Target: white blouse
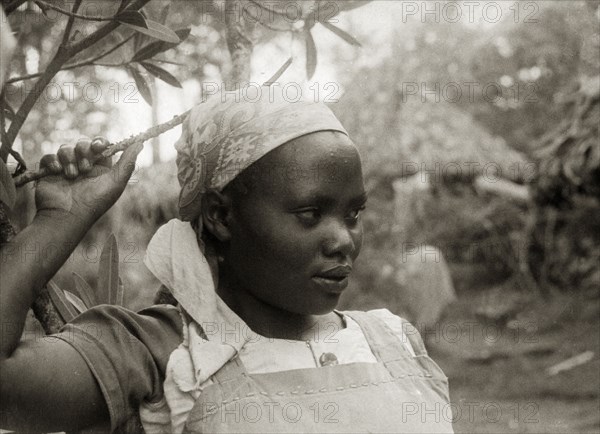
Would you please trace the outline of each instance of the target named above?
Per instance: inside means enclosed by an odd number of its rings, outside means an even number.
[[[239,356],[249,374],[268,373],[287,370],[318,367],[322,366],[319,360],[324,353],[332,353],[340,364],[363,362],[376,363],[376,359],[359,325],[347,315],[342,315],[346,326],[343,330],[332,324],[324,330],[315,333],[311,340],[303,341],[279,339],[260,338],[250,341],[241,349]],[[371,312],[384,321],[392,331],[406,346],[409,351],[414,355],[414,350],[403,332],[401,320],[386,309],[378,309]]]

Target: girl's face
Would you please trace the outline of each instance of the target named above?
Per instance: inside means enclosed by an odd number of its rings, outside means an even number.
[[[283,145],[266,155],[240,176],[238,184],[251,185],[247,192],[233,194],[233,211],[229,226],[231,237],[225,248],[223,270],[235,284],[235,291],[246,291],[261,302],[292,313],[317,315],[331,312],[336,306],[342,292],[348,284],[348,276],[361,247],[362,235],[361,210],[365,207],[366,197],[359,155],[346,135],[335,132],[320,132],[307,135]]]

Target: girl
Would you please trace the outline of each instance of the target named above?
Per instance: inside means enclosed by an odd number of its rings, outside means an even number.
[[[161,227],[148,246],[146,265],[177,300],[177,307],[162,304],[136,313],[114,306],[100,306],[83,313],[51,340],[19,342],[25,316],[38,288],[53,275],[72,251],[66,247],[53,257],[40,257],[38,263],[29,255],[5,255],[0,309],[4,328],[1,350],[2,428],[55,431],[96,427],[108,431],[133,430],[139,413],[145,432],[452,432],[450,421],[442,416],[448,403],[447,378],[427,355],[416,329],[387,311],[339,312],[335,310],[360,250],[362,238],[361,212],[366,201],[359,154],[342,126],[325,104],[304,101],[290,103],[267,87],[255,99],[243,101],[244,93],[217,95],[192,111],[176,144],[181,218]],[[25,253],[32,243],[75,246],[95,221],[114,203],[126,185],[139,148],[126,150],[113,169],[89,165],[90,158],[108,146],[102,138],[59,149],[57,156],[45,156],[41,163],[63,177],[42,180],[36,189],[37,216],[6,250]]]

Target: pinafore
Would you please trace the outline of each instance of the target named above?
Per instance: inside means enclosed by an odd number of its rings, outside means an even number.
[[[249,374],[238,356],[232,359],[212,377],[213,383],[204,389],[189,415],[184,430],[189,433],[276,432],[364,432],[451,433],[452,429],[447,379],[439,367],[427,356],[423,343],[413,327],[407,323],[406,334],[415,352],[414,357],[380,318],[365,312],[344,312],[359,324],[378,362],[374,363],[355,363],[260,374]]]

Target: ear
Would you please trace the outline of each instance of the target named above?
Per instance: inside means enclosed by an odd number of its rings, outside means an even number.
[[[214,189],[210,189],[203,194],[202,198],[201,211],[204,225],[208,231],[216,237],[221,242],[229,241],[231,237],[231,233],[229,224],[231,220],[232,212],[232,201],[229,196]]]

